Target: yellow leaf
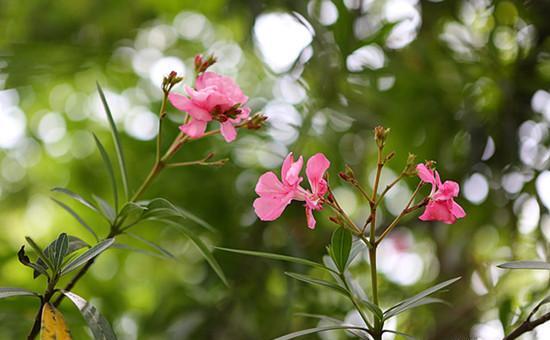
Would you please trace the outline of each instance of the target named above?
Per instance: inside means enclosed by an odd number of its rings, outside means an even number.
[[[72,340],[70,332],[66,325],[65,321],[62,315],[54,306],[47,302],[43,307],[42,312],[41,336],[40,339],[43,340]]]

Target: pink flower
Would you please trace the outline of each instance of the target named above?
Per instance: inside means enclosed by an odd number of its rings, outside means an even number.
[[[256,213],[259,218],[264,221],[272,221],[280,217],[285,208],[292,200],[305,201],[307,224],[310,229],[314,229],[316,224],[313,214],[313,210],[321,210],[323,197],[328,192],[328,186],[326,181],[324,175],[330,165],[329,161],[323,154],[319,153],[311,157],[308,161],[306,167],[306,174],[311,187],[311,191],[304,189],[300,185],[303,179],[299,175],[303,165],[303,158],[300,156],[296,162],[291,152],[284,160],[281,171],[281,180],[271,171],[264,174],[260,177],[256,186],[255,191],[260,197],[255,200],[253,205]]]
[[[247,118],[250,112],[250,108],[244,106],[248,100],[248,98],[231,78],[219,75],[213,72],[205,72],[197,77],[196,82],[195,89],[186,86],[185,90],[188,96],[183,95],[171,92],[169,95],[170,102],[177,108],[188,113],[191,117],[189,122],[180,126],[180,130],[192,138],[199,138],[205,133],[208,121],[216,120],[221,124],[220,131],[226,141],[231,143],[236,137],[237,133],[234,125],[240,123],[243,119]]]
[[[465,212],[461,206],[454,201],[454,198],[458,196],[459,192],[459,184],[453,181],[445,181],[443,184],[437,171],[429,169],[425,164],[417,164],[418,177],[424,182],[432,185],[429,201],[424,212],[419,218],[420,220],[427,221],[440,221],[449,224],[455,223],[457,219],[466,216]]]

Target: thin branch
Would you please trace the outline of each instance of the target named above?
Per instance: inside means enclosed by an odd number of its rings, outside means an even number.
[[[531,331],[538,326],[550,320],[550,311],[539,318],[532,321],[530,319],[535,311],[533,311],[529,316],[527,320],[525,321],[518,327],[508,335],[503,338],[503,340],[510,340],[519,338],[523,334]]]

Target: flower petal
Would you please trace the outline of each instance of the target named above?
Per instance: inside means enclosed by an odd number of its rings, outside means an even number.
[[[305,210],[306,214],[307,225],[309,229],[314,229],[316,225],[316,221],[313,214],[313,210],[310,208],[306,206]]]
[[[230,121],[226,121],[226,122],[221,123],[221,133],[224,138],[226,142],[230,142],[234,141],[237,135],[237,133],[236,129]]]
[[[330,162],[323,153],[317,153],[308,160],[306,167],[306,174],[311,187],[312,193],[321,196],[325,194],[327,190],[327,184],[323,177],[330,165]]]
[[[190,137],[193,138],[199,138],[203,136],[206,129],[207,123],[208,122],[200,120],[194,119],[192,118],[188,123],[180,126],[179,129]]]
[[[272,221],[278,218],[282,213],[286,207],[291,201],[291,199],[276,198],[274,197],[264,196],[256,199],[253,204],[255,211],[256,215],[263,221]]]
[[[256,193],[261,196],[281,196],[285,195],[288,191],[278,178],[275,173],[271,172],[265,173],[259,178],[255,188]]]
[[[416,166],[416,168],[418,172],[418,176],[422,181],[426,183],[435,184],[435,180],[434,171],[428,168],[425,164],[421,163]]]
[[[437,192],[433,195],[433,198],[437,200],[448,200],[458,196],[459,192],[459,184],[453,181],[448,180],[443,183],[444,184],[439,185]]]
[[[440,221],[447,224],[453,224],[456,220],[455,216],[452,213],[449,204],[447,204],[451,202],[445,201],[430,201],[426,207],[425,211],[419,218],[420,220],[425,221]]]
[[[303,165],[303,158],[301,155],[295,163],[294,159],[293,154],[289,153],[283,162],[281,174],[282,179],[285,184],[292,186],[298,184],[302,181],[302,177],[298,176],[301,170]]]
[[[452,206],[451,211],[453,215],[457,218],[462,218],[466,216],[466,214],[463,208],[457,203],[453,201],[452,202]]]

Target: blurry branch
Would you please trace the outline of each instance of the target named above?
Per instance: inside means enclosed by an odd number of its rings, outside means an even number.
[[[538,304],[529,315],[525,321],[508,335],[503,338],[503,340],[508,340],[515,339],[519,338],[522,334],[529,332],[536,328],[538,326],[550,320],[550,312],[543,315],[539,318],[534,320],[531,320],[533,316],[539,309],[542,303]]]

